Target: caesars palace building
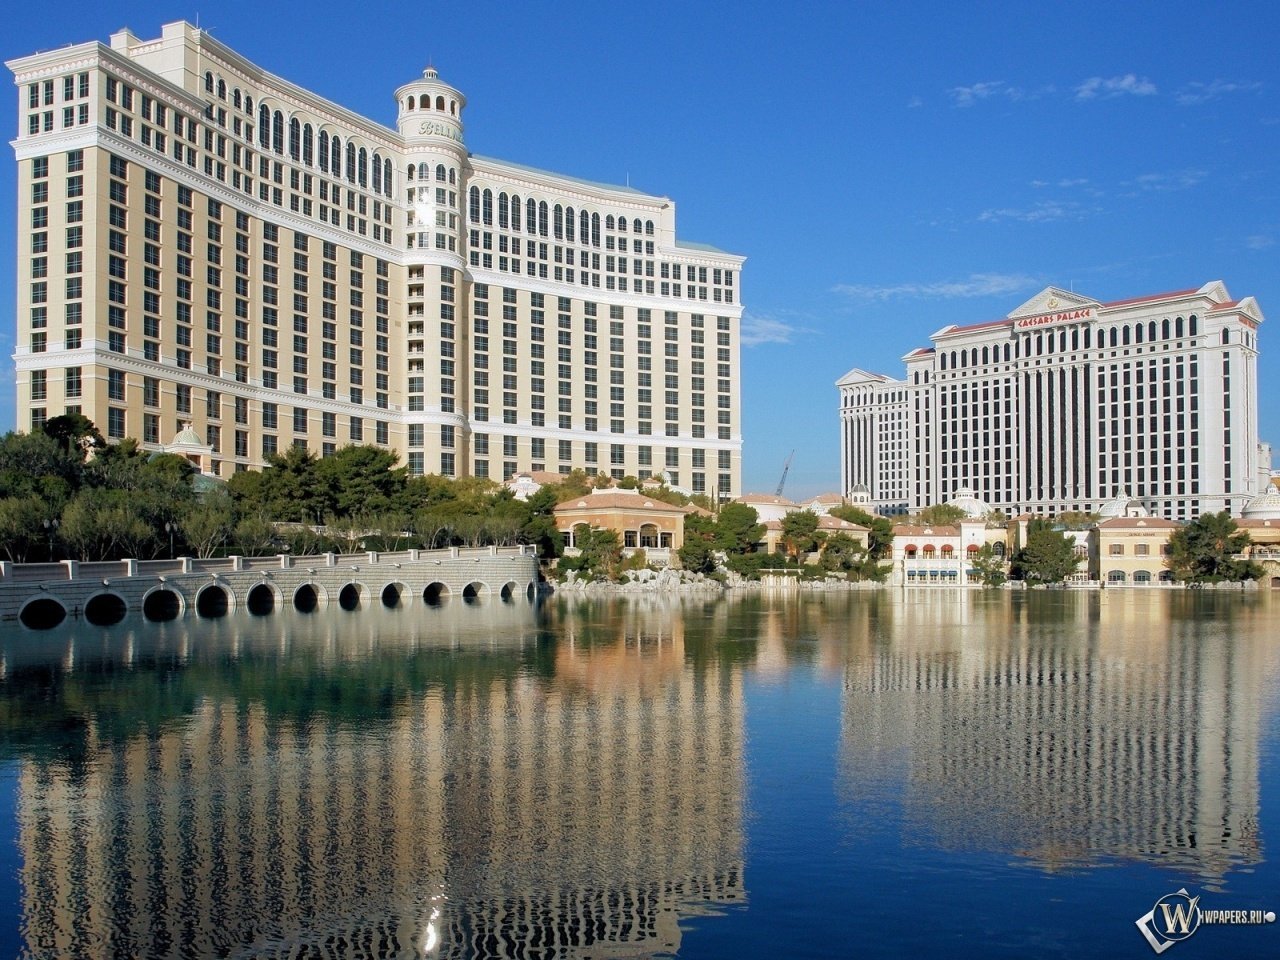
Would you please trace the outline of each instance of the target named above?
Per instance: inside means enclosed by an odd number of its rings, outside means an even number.
[[[601,471],[617,477],[668,474],[671,483],[724,497],[740,494],[740,256],[676,240],[674,202],[625,187],[599,184],[469,154],[463,139],[464,96],[430,69],[395,92],[398,125],[391,130],[262,70],[192,25],[178,21],[147,42],[122,29],[107,45],[91,42],[9,61],[19,89],[17,389],[20,427],[31,428],[65,412],[83,412],[111,439],[133,437],[158,450],[188,423],[208,442],[208,471],[225,477],[297,444],[323,455],[349,443],[375,444],[398,451],[412,472],[505,478],[518,471]]]
[[[1136,497],[1155,515],[1179,521],[1226,509],[1236,513],[1259,492],[1269,465],[1259,447],[1257,413],[1257,332],[1263,318],[1254,298],[1233,299],[1220,281],[1199,288],[1105,303],[1051,286],[1000,320],[968,326],[946,326],[931,336],[933,345],[905,355],[906,377],[899,380],[855,368],[839,380],[843,490],[885,514],[898,514],[946,501],[966,490],[995,508],[1013,514],[1095,510],[1116,497]]]

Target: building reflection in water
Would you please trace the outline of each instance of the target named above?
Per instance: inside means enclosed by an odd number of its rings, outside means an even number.
[[[370,611],[355,618],[291,615],[203,624],[131,625],[64,632],[53,641],[12,632],[4,638],[0,706],[10,724],[5,753],[19,760],[18,829],[27,956],[477,957],[636,956],[678,949],[680,918],[743,898],[743,704],[740,666],[700,655],[705,638],[686,636],[684,608],[657,603],[624,605],[601,617],[601,607],[461,607],[412,612]],[[693,617],[700,630],[714,630],[714,618]]]
[[[850,811],[868,811],[889,795],[902,804],[904,837],[940,848],[1014,853],[1048,870],[1099,864],[1113,858],[1141,860],[1192,872],[1211,885],[1229,870],[1260,861],[1258,747],[1267,680],[1267,598],[1169,593],[1052,593],[1013,598],[978,594],[912,597],[861,609],[841,646],[845,656],[840,788]]]

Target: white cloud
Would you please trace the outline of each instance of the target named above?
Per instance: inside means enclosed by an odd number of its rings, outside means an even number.
[[[1257,251],[1265,249],[1274,245],[1275,240],[1272,236],[1263,234],[1255,234],[1245,238],[1245,245],[1248,249]]]
[[[1108,78],[1096,77],[1088,78],[1075,88],[1075,99],[1079,101],[1091,100],[1100,98],[1107,99],[1128,94],[1140,96],[1154,95],[1158,92],[1155,84],[1145,77],[1139,78],[1133,73]]]
[[[908,109],[913,109],[922,107],[924,103],[923,99],[919,96],[912,96],[907,103]]]
[[[1004,81],[993,81],[991,82],[980,82],[967,87],[963,86],[950,89],[948,93],[953,99],[954,105],[958,107],[969,107],[982,100],[987,99],[997,94],[1011,95],[1012,88],[1006,87]]]
[[[1260,82],[1239,82],[1216,79],[1208,83],[1192,82],[1183,87],[1176,95],[1176,102],[1184,106],[1199,105],[1232,93],[1254,92],[1263,88]]]
[[[1194,186],[1203,180],[1207,175],[1206,171],[1193,169],[1187,169],[1179,171],[1147,173],[1136,177],[1132,184],[1142,190],[1152,192],[1168,192],[1186,189]]]
[[[1011,220],[1028,223],[1047,222],[1065,220],[1081,220],[1094,213],[1098,212],[1096,208],[1086,208],[1075,202],[1048,200],[1042,200],[1027,208],[994,208],[983,211],[977,218],[979,222],[995,222],[1003,220]]]
[[[765,316],[748,312],[744,316],[741,323],[740,339],[743,346],[750,347],[768,343],[786,344],[791,342],[796,335],[805,332],[806,329],[775,317]]]
[[[1038,281],[1032,277],[1020,274],[1003,274],[985,273],[971,275],[963,280],[935,282],[929,283],[911,282],[894,285],[881,285],[843,284],[835,287],[833,291],[855,299],[864,300],[917,299],[950,299],[979,297],[1014,293],[1037,285]]]

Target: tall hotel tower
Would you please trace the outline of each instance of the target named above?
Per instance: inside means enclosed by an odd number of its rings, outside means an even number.
[[[156,450],[189,423],[208,445],[212,473],[259,467],[269,454],[300,444],[322,455],[348,443],[373,443],[398,451],[412,472],[505,478],[518,471],[601,471],[616,476],[669,473],[672,481],[699,492],[740,493],[740,256],[676,239],[674,202],[625,187],[599,184],[469,154],[463,139],[464,96],[430,69],[395,92],[398,125],[391,130],[262,70],[192,25],[178,21],[147,42],[122,29],[107,46],[91,42],[9,61],[19,89],[17,393],[21,429],[66,412],[85,413],[111,440],[132,436]]]
[[[1263,317],[1254,298],[1233,299],[1220,281],[1197,288],[1106,303],[1050,287],[1000,320],[968,326],[947,326],[932,335],[933,346],[906,354],[906,377],[900,380],[854,368],[839,381],[843,487],[883,514],[903,513],[951,499],[966,489],[996,508],[1013,514],[1095,510],[1116,497],[1138,498],[1155,515],[1179,521],[1227,508],[1236,514],[1260,489],[1257,405],[1257,333]]]

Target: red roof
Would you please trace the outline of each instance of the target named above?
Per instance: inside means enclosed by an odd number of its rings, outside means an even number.
[[[1187,289],[1125,299],[1104,303],[1103,307],[1116,307],[1148,302],[1179,298],[1193,295],[1199,293],[1200,287]]]
[[[1095,524],[1098,529],[1175,529],[1181,527],[1181,523],[1158,517],[1116,517]]]
[[[968,332],[988,328],[1011,325],[1014,321],[1008,317],[1002,319],[961,326],[955,326],[950,329],[945,331],[946,335],[962,332]]]

